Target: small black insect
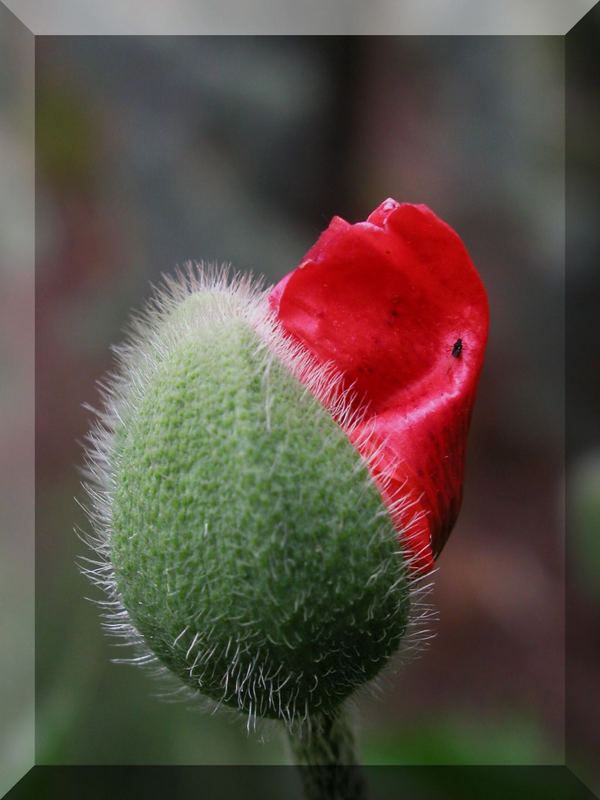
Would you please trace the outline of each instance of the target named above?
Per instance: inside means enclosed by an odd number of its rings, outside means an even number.
[[[461,354],[463,348],[462,339],[458,338],[454,344],[451,353],[452,357],[459,358]]]

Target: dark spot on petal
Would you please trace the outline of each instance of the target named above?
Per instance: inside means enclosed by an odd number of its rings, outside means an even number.
[[[453,357],[458,358],[460,357],[463,347],[462,339],[458,338],[454,344],[452,348],[452,352],[451,353]]]

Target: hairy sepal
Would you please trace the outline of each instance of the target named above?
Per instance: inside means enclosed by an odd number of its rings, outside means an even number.
[[[290,725],[316,712],[332,710],[384,667],[409,629],[412,644],[420,633],[409,610],[418,593],[389,515],[367,465],[346,435],[361,423],[337,373],[329,364],[317,365],[311,355],[284,336],[266,301],[267,293],[247,279],[229,278],[226,271],[191,265],[157,291],[144,313],[134,320],[127,342],[116,349],[118,368],[103,386],[104,404],[88,440],[87,487],[95,533],[89,539],[98,556],[86,565],[86,574],[106,591],[106,628],[136,646],[135,662],[175,674],[188,688],[250,715],[281,718]]]

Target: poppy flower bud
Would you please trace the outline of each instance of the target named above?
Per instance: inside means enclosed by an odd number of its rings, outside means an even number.
[[[118,352],[121,366],[105,390],[105,406],[89,439],[89,486],[99,562],[87,573],[109,593],[110,629],[137,645],[139,663],[155,663],[201,694],[249,714],[282,719],[291,726],[319,717],[321,730],[330,729],[341,702],[382,670],[417,617],[414,585],[432,567],[457,517],[461,496],[466,437],[487,334],[488,310],[484,288],[458,236],[427,208],[387,200],[365,222],[351,225],[336,217],[300,265],[268,293],[244,280],[198,266],[165,283]]]

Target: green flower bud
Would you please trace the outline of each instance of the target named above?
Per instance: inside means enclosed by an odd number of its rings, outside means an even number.
[[[317,367],[285,337],[268,308],[265,293],[243,280],[228,282],[224,274],[191,269],[161,290],[119,353],[120,368],[106,391],[105,408],[90,438],[89,469],[99,564],[87,572],[109,595],[111,629],[135,643],[140,663],[157,663],[198,693],[251,715],[280,718],[290,725],[317,713],[332,714],[342,701],[379,672],[397,648],[409,621],[410,583],[394,525],[367,467],[336,420],[347,411],[331,370]]]

